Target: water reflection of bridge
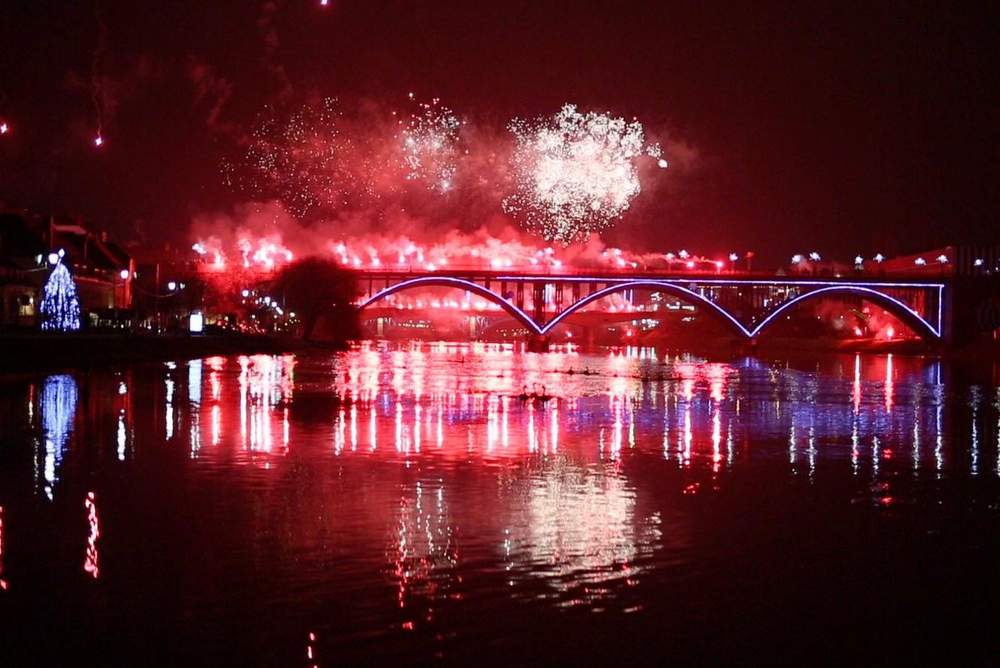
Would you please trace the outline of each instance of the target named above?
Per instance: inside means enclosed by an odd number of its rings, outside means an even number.
[[[387,271],[365,273],[361,279],[362,308],[403,308],[394,303],[397,294],[405,291],[444,288],[455,290],[462,299],[450,302],[452,307],[473,312],[489,304],[504,311],[535,337],[544,339],[563,321],[591,305],[598,307],[603,298],[618,295],[628,304],[628,318],[654,317],[656,311],[632,305],[633,294],[638,291],[664,294],[691,305],[719,321],[739,338],[754,341],[782,315],[811,300],[823,298],[842,298],[872,302],[896,317],[927,341],[950,341],[951,329],[948,325],[948,283],[911,279],[880,280],[870,277],[853,277],[822,279],[811,277],[731,277],[719,275],[706,276],[648,273],[622,274],[519,274],[483,271],[462,273]]]

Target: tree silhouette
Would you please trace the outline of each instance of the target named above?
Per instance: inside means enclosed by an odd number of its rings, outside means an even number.
[[[336,337],[343,340],[357,336],[358,330],[357,310],[353,303],[356,293],[356,278],[353,272],[344,269],[331,260],[313,256],[298,260],[284,267],[276,277],[273,287],[275,296],[279,296],[288,311],[294,312],[301,321],[303,338],[309,341],[314,331],[317,323],[322,316],[328,315],[334,325]]]

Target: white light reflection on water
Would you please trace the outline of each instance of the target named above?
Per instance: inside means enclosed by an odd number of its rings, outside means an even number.
[[[501,549],[515,585],[518,573],[527,578],[540,578],[557,591],[573,591],[575,596],[564,601],[568,605],[596,601],[612,591],[599,585],[614,580],[633,580],[642,571],[639,562],[657,548],[662,537],[658,511],[642,517],[636,510],[636,492],[611,463],[601,467],[580,467],[561,457],[548,460],[528,478],[518,482],[509,492],[516,499],[504,533]]]
[[[71,375],[50,375],[43,383],[40,403],[44,433],[44,458],[43,473],[45,482],[43,488],[44,493],[51,501],[58,478],[58,469],[63,457],[75,416],[78,396],[77,383]]]

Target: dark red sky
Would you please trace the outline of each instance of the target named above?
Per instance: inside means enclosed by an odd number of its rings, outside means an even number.
[[[287,88],[295,98],[314,93],[395,101],[410,92],[441,98],[457,112],[495,121],[554,112],[565,101],[640,118],[650,132],[694,145],[700,156],[694,169],[672,171],[665,186],[645,191],[624,223],[609,238],[653,249],[686,247],[712,252],[749,248],[773,257],[814,249],[841,255],[912,250],[945,243],[997,240],[998,72],[990,58],[1000,42],[996,10],[925,3],[787,3],[783,6],[651,2],[629,3],[514,1],[500,3],[334,0],[324,9],[317,0],[183,2],[99,1],[108,36],[101,66],[109,101],[103,150],[93,150],[94,115],[90,98],[91,61],[100,36],[92,2],[14,0],[0,5],[0,113],[15,130],[0,141],[0,199],[45,210],[76,211],[126,233],[141,218],[148,236],[186,242],[186,224],[199,212],[230,206],[241,198],[222,187],[218,165],[260,110]],[[267,33],[276,39],[265,57]]]

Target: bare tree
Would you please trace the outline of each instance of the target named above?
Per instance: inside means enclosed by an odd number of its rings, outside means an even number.
[[[329,316],[333,324],[336,338],[343,340],[356,336],[359,330],[356,308],[353,303],[356,293],[356,278],[353,272],[344,269],[331,260],[313,256],[298,260],[284,267],[276,277],[273,290],[276,296],[280,296],[287,310],[293,311],[302,323],[302,333],[305,340],[309,341],[321,316]]]

